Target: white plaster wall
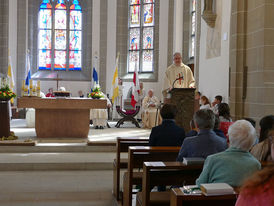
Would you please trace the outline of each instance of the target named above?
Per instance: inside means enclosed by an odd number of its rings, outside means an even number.
[[[201,26],[200,49],[199,74],[199,81],[198,83],[199,87],[199,91],[201,91],[203,95],[207,96],[213,102],[215,95],[221,95],[224,97],[224,101],[228,103],[229,81],[229,46],[230,20],[231,4],[231,0],[217,0],[222,2],[223,6],[222,7],[222,20],[221,43],[221,54],[219,57],[208,59],[206,59],[206,45],[207,25],[203,19],[201,21]],[[227,34],[227,40],[224,40],[224,35]],[[202,0],[202,9],[204,6]]]
[[[174,14],[173,19],[174,17],[173,40],[173,53],[178,52],[182,53],[183,41],[183,34],[182,36],[183,30],[183,12],[184,10],[183,5],[183,1],[181,0],[174,0]]]
[[[163,99],[162,96],[162,91],[164,83],[164,81],[163,81],[167,63],[168,42],[168,18],[173,18],[173,15],[169,16],[169,1],[165,0],[160,0],[160,7],[159,28],[159,59],[158,78],[158,82],[144,82],[144,87],[146,91],[146,93],[149,89],[153,89],[154,91],[155,97],[156,95],[159,99]],[[123,95],[125,98],[129,89],[133,84],[132,82],[124,82],[124,90]]]

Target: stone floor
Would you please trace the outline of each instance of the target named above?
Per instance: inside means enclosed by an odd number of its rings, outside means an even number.
[[[66,206],[114,206],[115,202],[111,193],[112,187],[112,170],[104,170],[102,171],[20,171],[16,171],[0,172],[0,206]]]

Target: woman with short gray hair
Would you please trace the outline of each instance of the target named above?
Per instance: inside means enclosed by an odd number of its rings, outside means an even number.
[[[228,133],[230,142],[229,148],[223,152],[208,156],[205,161],[203,170],[200,176],[196,181],[196,184],[199,185],[203,183],[227,183],[233,187],[237,187],[241,186],[244,180],[258,170],[261,169],[261,165],[259,161],[255,158],[248,152],[254,143],[256,139],[256,135],[254,127],[248,121],[244,120],[237,120],[234,124],[230,126]]]

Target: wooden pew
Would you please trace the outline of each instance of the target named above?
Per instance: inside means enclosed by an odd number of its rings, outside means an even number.
[[[114,159],[113,166],[113,194],[118,202],[119,199],[120,201],[120,170],[122,169],[126,169],[128,165],[127,164],[128,160],[127,158],[125,159],[121,158],[121,153],[128,153],[128,147],[131,146],[148,146],[149,139],[148,138],[140,137],[129,138],[117,137],[116,146],[116,158]]]
[[[208,206],[234,206],[236,202],[238,194],[226,195],[215,196],[195,195],[186,195],[182,192],[180,188],[173,188],[171,191],[171,199],[170,206],[201,206],[199,205]]]
[[[148,147],[137,146],[133,147],[129,147],[128,156],[128,167],[127,171],[124,176],[123,187],[124,191],[123,192],[123,205],[126,206],[131,206],[132,204],[132,191],[133,185],[141,185],[142,183],[142,172],[137,172],[133,170],[144,168],[143,167],[143,162],[148,161],[175,161],[180,149],[180,147]]]
[[[151,192],[151,188],[154,186],[163,185],[165,186],[176,185],[180,186],[184,184],[191,185],[195,184],[196,179],[198,178],[203,168],[203,164],[195,165],[186,165],[181,162],[158,162],[163,164],[162,165],[154,163],[148,162],[144,162],[143,168],[142,187],[142,192],[137,194],[136,203],[137,206],[160,205],[170,205],[170,191],[164,192]]]

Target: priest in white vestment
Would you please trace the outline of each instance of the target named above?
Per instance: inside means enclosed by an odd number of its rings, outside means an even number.
[[[159,99],[155,96],[153,95],[153,91],[151,88],[148,92],[148,95],[143,99],[142,106],[142,113],[143,111],[142,120],[144,128],[151,128],[156,126],[160,124],[161,122],[161,117],[159,113],[159,111],[160,109],[157,110],[157,109],[160,105]]]
[[[182,63],[182,58],[181,54],[177,52],[177,53],[174,54],[173,57],[174,64],[170,65],[167,69],[165,73],[164,86],[162,93],[163,93],[164,97],[167,97],[167,93],[173,88],[195,88],[195,80],[193,76],[193,74],[190,68],[186,65]],[[174,82],[174,86],[173,84]]]
[[[90,119],[92,120],[94,128],[97,129],[103,129],[107,126],[107,122],[108,116],[107,108],[105,109],[91,109],[90,112]],[[106,99],[107,101],[107,107],[109,108],[111,107],[111,103],[110,101],[105,94],[103,94],[104,96],[105,97],[100,99]]]

